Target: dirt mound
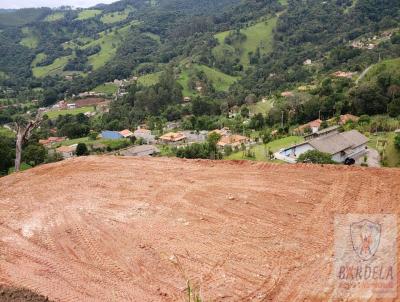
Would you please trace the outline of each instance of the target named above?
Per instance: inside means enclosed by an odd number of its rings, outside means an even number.
[[[56,301],[184,301],[188,279],[205,301],[327,301],[333,298],[333,286],[330,280],[333,263],[334,215],[338,213],[400,213],[400,170],[356,168],[339,166],[277,165],[247,162],[221,162],[159,158],[127,158],[104,156],[80,158],[43,166],[0,179],[0,283],[31,289]]]
[[[0,301],[3,302],[51,302],[47,297],[40,295],[36,294],[29,290],[20,288],[9,287],[2,285],[0,285]]]

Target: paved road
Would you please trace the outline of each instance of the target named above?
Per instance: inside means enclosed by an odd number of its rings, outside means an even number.
[[[369,148],[366,155],[367,155],[367,163],[369,167],[381,167],[380,160],[380,156],[378,151],[374,149]],[[359,165],[364,162],[364,156],[362,156],[356,160],[356,164]]]
[[[365,69],[360,75],[356,81],[356,84],[358,84],[360,80],[362,80],[371,68],[373,65],[371,65]]]

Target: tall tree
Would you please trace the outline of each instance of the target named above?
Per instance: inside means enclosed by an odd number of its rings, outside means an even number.
[[[42,120],[42,115],[38,113],[35,118],[34,120],[27,120],[23,117],[19,117],[15,123],[15,125],[17,133],[16,138],[16,147],[15,166],[15,170],[17,173],[20,169],[21,162],[22,148],[23,144],[27,142],[31,136],[32,135],[32,131],[39,126]]]

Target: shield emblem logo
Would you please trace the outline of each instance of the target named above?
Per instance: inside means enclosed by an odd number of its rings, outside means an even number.
[[[372,222],[366,219],[351,224],[350,231],[353,249],[356,254],[363,260],[366,261],[370,259],[374,256],[378,249],[380,241],[381,233],[381,225],[377,223]]]

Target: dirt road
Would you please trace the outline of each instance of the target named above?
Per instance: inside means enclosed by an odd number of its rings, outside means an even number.
[[[400,170],[311,165],[280,165],[246,162],[219,162],[171,159],[165,158],[151,159],[105,156],[80,158],[43,166],[0,179],[0,283],[30,289],[57,301],[184,301],[187,280],[196,287],[204,301],[329,301],[333,291],[330,279],[333,253],[333,218],[335,213],[400,213]]]

